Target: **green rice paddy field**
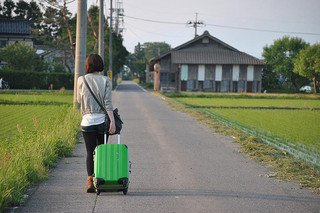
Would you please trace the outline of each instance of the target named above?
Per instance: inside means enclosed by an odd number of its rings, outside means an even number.
[[[187,105],[203,111],[208,114],[214,117],[218,120],[230,126],[237,128],[246,132],[259,132],[268,137],[276,138],[280,144],[288,144],[295,149],[302,150],[308,150],[305,152],[311,153],[311,158],[318,158],[314,162],[319,165],[320,155],[320,97],[313,98],[303,97],[262,97],[264,96],[254,97],[228,96],[226,95],[222,97],[218,96],[214,96],[198,97],[194,95],[183,97],[173,97],[178,101]],[[296,108],[295,110],[285,108]],[[245,109],[240,107],[248,107]],[[279,109],[271,109],[273,108],[281,108]]]
[[[266,107],[299,108],[320,108],[320,99],[292,99],[272,98],[265,98],[267,99],[259,98],[232,98],[234,97],[226,98],[218,98],[220,97],[214,98],[215,97],[209,98],[183,97],[179,97],[175,99],[186,104],[201,106],[212,106],[219,107],[223,106],[230,107],[228,106],[237,107]]]
[[[44,122],[58,117],[65,110],[64,108],[72,105],[73,95],[62,95],[58,93],[54,94],[46,93],[37,94],[29,93],[18,93],[14,94],[0,94],[0,142],[5,139],[13,136],[18,133],[18,128],[23,129],[34,126],[36,122]]]

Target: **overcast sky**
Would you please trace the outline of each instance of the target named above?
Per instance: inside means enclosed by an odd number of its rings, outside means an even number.
[[[264,46],[272,44],[275,39],[279,39],[286,35],[293,37],[299,37],[311,44],[320,43],[320,0],[198,0],[191,2],[184,0],[163,0],[159,1],[141,0],[119,0],[123,2],[124,14],[124,45],[129,52],[133,52],[135,47],[138,43],[151,42],[160,42],[165,41],[173,48],[194,38],[194,28],[186,26],[186,21],[194,21],[198,12],[198,20],[204,21],[205,25],[197,29],[200,36],[206,29],[213,36],[241,51],[262,59],[261,55]],[[105,0],[105,15],[109,16],[109,8],[110,0]],[[68,5],[69,9],[76,13],[77,1]],[[99,0],[88,0],[87,7],[99,4]],[[170,22],[166,24],[153,22],[151,21]],[[280,32],[266,32],[268,31],[282,31]],[[180,23],[178,24],[169,24],[170,23]],[[151,20],[145,21],[139,19]]]

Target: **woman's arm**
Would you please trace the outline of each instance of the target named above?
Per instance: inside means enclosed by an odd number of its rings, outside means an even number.
[[[107,111],[108,115],[110,119],[110,125],[109,132],[110,134],[114,134],[116,130],[115,123],[114,114],[113,116],[113,111]]]

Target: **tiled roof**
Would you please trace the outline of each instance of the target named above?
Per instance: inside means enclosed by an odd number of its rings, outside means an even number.
[[[262,65],[266,64],[265,62],[238,50],[231,46],[216,38],[211,36],[206,30],[202,35],[191,40],[175,48],[174,48],[160,56],[153,58],[152,61],[157,61],[171,54],[172,63],[189,64],[237,64],[258,65]],[[221,46],[214,46],[200,47],[198,46],[192,47],[192,43],[193,44],[206,37],[207,37],[215,42]]]
[[[27,35],[31,34],[30,22],[23,20],[2,19],[0,19],[0,20],[0,34],[4,34],[21,35]]]
[[[203,48],[189,48],[185,49],[176,51],[172,51],[172,63],[183,64],[233,64],[262,65],[266,63],[254,57],[242,52],[238,51],[231,50],[225,49]]]

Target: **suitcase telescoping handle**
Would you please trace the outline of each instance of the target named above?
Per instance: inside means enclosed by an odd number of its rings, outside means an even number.
[[[107,138],[105,133],[104,136],[104,144],[107,144]],[[118,144],[120,144],[120,134],[118,134]],[[109,137],[110,137],[110,136],[109,135]]]

